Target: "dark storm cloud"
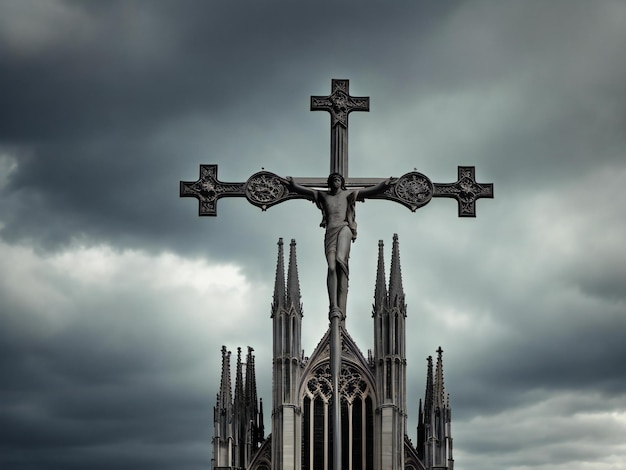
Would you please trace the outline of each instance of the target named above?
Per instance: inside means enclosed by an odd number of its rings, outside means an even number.
[[[474,365],[468,370],[464,370],[464,364],[450,359],[447,367],[450,389],[454,391],[457,416],[465,418],[479,411],[497,413],[522,405],[526,405],[536,399],[529,391],[537,390],[540,396],[554,391],[584,393],[591,392],[600,393],[604,400],[614,397],[623,397],[626,393],[626,377],[615,373],[626,355],[626,349],[623,345],[624,317],[623,312],[615,312],[611,318],[600,318],[596,315],[588,314],[586,319],[572,311],[572,318],[562,317],[552,323],[545,320],[546,312],[532,316],[535,327],[518,327],[517,334],[495,341],[487,340],[478,347],[473,347],[466,361]],[[538,323],[542,331],[535,331]],[[611,405],[605,404],[604,410]]]
[[[141,239],[142,244],[160,234],[181,235],[190,218],[175,220],[177,203],[164,188],[171,186],[176,192],[176,179],[196,179],[197,165],[183,166],[182,161],[202,161],[204,153],[187,154],[185,144],[171,144],[167,151],[155,147],[155,134],[187,115],[212,116],[202,132],[208,136],[225,135],[230,139],[248,135],[245,153],[234,158],[254,158],[256,152],[248,124],[237,129],[239,121],[259,120],[261,130],[268,111],[276,122],[286,95],[291,98],[309,79],[292,68],[327,49],[328,53],[321,64],[308,64],[305,69],[323,69],[337,60],[352,64],[364,63],[364,56],[374,52],[366,44],[378,43],[377,57],[388,61],[384,37],[391,22],[398,30],[417,26],[408,14],[398,21],[397,7],[383,9],[374,5],[327,5],[330,14],[315,14],[324,11],[324,4],[313,8],[278,3],[267,16],[267,6],[248,6],[245,11],[230,5],[198,2],[181,9],[166,3],[66,3],[68,10],[77,10],[88,26],[76,29],[77,38],[62,36],[25,55],[5,44],[7,50],[1,65],[4,92],[0,132],[6,146],[18,146],[18,167],[3,195],[7,216],[2,234],[12,242],[24,237],[39,242],[42,247],[53,248],[66,245],[72,237],[83,235],[126,243]],[[219,150],[230,143],[216,136],[211,152],[213,160],[229,161],[228,153]],[[428,30],[429,15],[417,15],[418,32]],[[227,128],[213,122],[238,116]],[[203,249],[196,240],[196,251]],[[288,68],[287,77],[279,76]]]
[[[1,63],[2,87],[12,92],[3,96],[2,138],[7,141],[42,139],[79,139],[101,134],[112,129],[122,129],[131,133],[184,113],[204,112],[219,113],[240,101],[250,103],[272,81],[283,90],[302,89],[298,81],[279,75],[291,60],[302,61],[322,47],[328,47],[329,60],[343,59],[348,50],[355,53],[349,62],[362,62],[371,49],[353,46],[372,41],[372,35],[382,39],[391,22],[397,27],[417,26],[408,14],[398,23],[398,7],[381,8],[374,5],[338,4],[295,5],[288,2],[275,2],[268,15],[268,5],[246,5],[245,9],[230,3],[196,2],[186,2],[183,8],[164,2],[137,3],[119,2],[94,3],[67,2],[68,10],[78,10],[90,29],[75,27],[78,38],[62,36],[59,41],[28,54],[21,54],[9,44],[2,45],[7,53]],[[246,112],[255,114],[260,112],[251,107]],[[38,4],[33,2],[32,7],[36,14]],[[428,15],[418,15],[424,23]],[[328,14],[322,13],[327,6]]]
[[[157,373],[149,360],[136,358],[136,346],[122,353],[110,349],[108,331],[103,328],[98,336],[90,337],[76,328],[60,337],[51,338],[40,347],[30,351],[15,351],[11,356],[11,364],[3,364],[4,384],[16,384],[3,387],[0,413],[3,424],[0,437],[4,449],[0,459],[4,468],[84,468],[85,462],[103,460],[102,466],[141,465],[135,468],[168,468],[173,462],[162,453],[163,447],[176,446],[181,464],[193,468],[193,460],[203,460],[207,465],[210,457],[203,445],[208,438],[207,423],[211,415],[211,406],[206,399],[213,386],[204,383],[206,394],[202,394],[196,385],[184,379],[172,383],[170,370],[164,365]],[[185,447],[197,446],[192,452],[186,452]]]

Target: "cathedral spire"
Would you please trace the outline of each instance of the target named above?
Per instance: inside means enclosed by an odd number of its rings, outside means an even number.
[[[428,367],[424,409],[418,420],[418,443],[417,450],[426,470],[453,470],[454,462],[452,450],[451,419],[449,397],[446,396],[443,377],[443,364],[442,357],[443,351],[440,346],[437,350],[437,359],[434,371],[432,355],[428,357]]]
[[[258,405],[256,379],[255,362],[255,358],[253,354],[254,349],[248,345],[248,352],[246,358],[245,389],[245,425],[246,447],[246,462],[249,462],[254,452],[256,451],[259,440],[258,431]]]
[[[301,329],[302,320],[300,291],[296,257],[296,241],[291,239],[287,280],[285,286],[283,242],[281,237],[278,243],[278,256],[274,294],[274,301],[272,305],[273,367],[272,434],[271,454],[272,458],[272,468],[296,468],[297,457],[296,446],[284,439],[286,428],[298,422],[300,418],[298,389],[302,370]]]
[[[279,308],[284,308],[286,303],[285,294],[285,275],[284,262],[283,239],[279,237],[278,245],[277,268],[276,268],[274,292],[272,308],[272,318]]]
[[[240,412],[244,402],[243,374],[242,366],[241,353],[241,347],[237,347],[237,352],[236,374],[235,383],[235,394],[234,399],[235,409],[236,413]]]
[[[230,410],[232,405],[231,377],[230,372],[230,358],[231,352],[226,350],[226,346],[222,346],[222,366],[220,388],[218,406],[224,410]]]
[[[255,359],[253,353],[254,349],[248,345],[248,352],[246,360],[245,388],[245,397],[247,405],[255,408],[256,412],[257,402],[256,377],[255,368]]]
[[[231,465],[230,455],[232,456],[234,432],[232,420],[233,407],[231,386],[230,363],[231,352],[227,350],[225,346],[222,346],[222,365],[220,385],[220,390],[217,396],[217,402],[214,408],[214,421],[213,454],[216,466],[227,467]]]
[[[442,355],[443,351],[440,346],[437,350],[438,355],[434,382],[434,405],[439,408],[443,408],[445,405],[445,390],[443,376],[443,372]]]
[[[403,288],[400,261],[398,235],[394,234],[393,239],[391,265],[389,283],[389,301],[390,307],[397,307],[404,308],[404,292]]]
[[[258,432],[259,442],[262,443],[262,442],[265,438],[264,417],[263,410],[263,402],[262,398],[260,398],[259,403],[259,427]]]
[[[387,295],[386,283],[384,265],[384,245],[383,240],[379,240],[378,245],[378,256],[376,280],[374,297],[373,316],[377,314],[381,314],[383,310],[386,301]]]
[[[296,241],[292,238],[290,245],[289,263],[288,267],[287,284],[287,304],[289,308],[293,308],[296,313],[302,315],[301,306],[301,300],[296,255]]]
[[[418,416],[417,435],[417,445],[416,449],[420,460],[424,461],[424,447],[426,432],[425,428],[424,415],[422,404],[422,399],[420,399],[419,402]]]
[[[428,356],[427,361],[427,378],[425,394],[424,410],[425,424],[430,424],[433,407],[434,388],[433,387],[433,360],[432,356]]]
[[[245,461],[244,450],[245,452],[244,438],[242,435],[245,428],[245,400],[243,376],[243,368],[241,356],[241,347],[237,347],[236,375],[235,380],[234,406],[233,415],[233,424],[235,431],[233,442],[234,452],[234,464],[239,465]]]

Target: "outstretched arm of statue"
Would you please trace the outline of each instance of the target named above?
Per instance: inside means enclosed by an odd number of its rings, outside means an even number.
[[[391,177],[386,179],[375,185],[367,187],[360,189],[358,195],[358,199],[362,199],[379,194],[387,190],[391,183],[393,178]]]
[[[293,177],[288,176],[286,179],[288,188],[293,191],[302,195],[311,200],[315,202],[317,201],[317,191],[313,189],[303,186],[299,184],[294,181]]]

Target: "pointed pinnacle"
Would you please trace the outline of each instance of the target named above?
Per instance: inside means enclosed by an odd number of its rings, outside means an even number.
[[[295,310],[299,314],[301,314],[301,301],[296,252],[296,241],[292,238],[290,245],[289,263],[287,279],[287,305]]]
[[[425,395],[424,406],[424,410],[425,422],[430,423],[431,418],[433,409],[433,396],[434,392],[433,387],[433,363],[432,356],[428,356],[427,361],[427,377]]]
[[[222,354],[222,370],[220,386],[219,401],[220,401],[219,406],[223,409],[229,408],[232,402],[231,382],[230,371],[230,351],[227,351],[226,347],[223,345],[221,350]]]
[[[283,239],[279,237],[278,246],[277,265],[275,277],[275,282],[272,309],[272,318],[277,311],[277,310],[285,306],[285,277],[284,262],[283,243]]]
[[[265,436],[264,425],[264,424],[263,401],[261,397],[259,400],[259,409],[258,422],[259,430],[258,432],[259,442],[263,441]]]
[[[440,346],[437,350],[438,355],[436,368],[435,381],[434,388],[435,386],[435,394],[436,406],[443,408],[445,404],[445,389],[444,385],[443,372],[442,355],[443,351]]]
[[[404,307],[404,292],[403,288],[400,261],[398,235],[394,234],[393,239],[391,265],[389,283],[389,301],[391,307]]]
[[[374,306],[373,316],[382,311],[387,297],[386,282],[384,268],[384,245],[383,240],[379,240],[378,245],[378,257],[374,299]]]
[[[256,410],[257,391],[256,388],[255,361],[253,353],[254,349],[248,345],[248,353],[246,361],[245,393],[247,404],[249,406]]]
[[[244,391],[243,390],[243,377],[241,355],[241,347],[237,347],[237,352],[236,376],[235,383],[235,404],[238,410],[240,409],[243,398]]]

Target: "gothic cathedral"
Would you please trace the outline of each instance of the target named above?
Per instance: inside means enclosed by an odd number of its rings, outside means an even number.
[[[329,415],[332,390],[329,361],[329,330],[322,338],[310,357],[305,357],[301,345],[302,309],[296,259],[296,243],[291,241],[286,283],[282,239],[278,242],[278,257],[271,317],[273,324],[273,389],[271,434],[265,435],[263,421],[263,403],[257,399],[255,369],[253,350],[249,348],[244,364],[238,348],[234,395],[232,396],[230,354],[223,346],[221,384],[214,410],[213,469],[286,470],[332,470],[332,429]],[[342,453],[344,470],[453,470],[452,440],[450,424],[451,412],[443,381],[442,349],[438,348],[436,364],[428,357],[425,398],[419,404],[416,446],[407,435],[405,296],[402,283],[398,238],[394,234],[392,250],[391,269],[388,285],[384,273],[383,242],[379,241],[378,262],[373,308],[374,348],[365,358],[346,329],[342,328],[342,364],[340,380]]]

